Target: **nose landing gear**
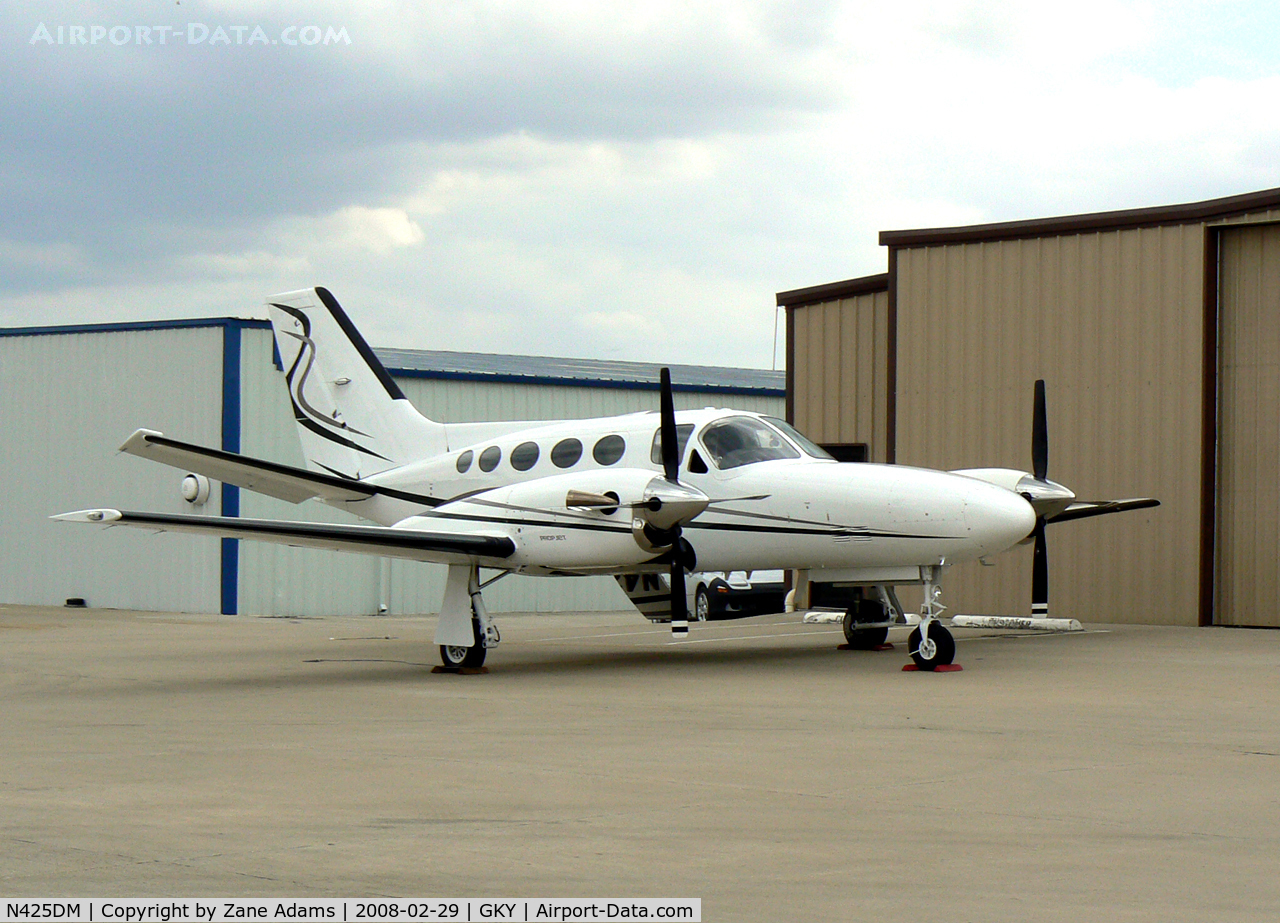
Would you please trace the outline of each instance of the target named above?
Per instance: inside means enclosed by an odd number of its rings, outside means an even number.
[[[941,588],[936,585],[942,567],[921,568],[924,576],[924,600],[921,607],[919,626],[912,631],[908,640],[908,649],[917,670],[931,672],[949,666],[953,663],[956,651],[954,638],[949,631],[939,620],[941,613],[946,607],[940,603]]]

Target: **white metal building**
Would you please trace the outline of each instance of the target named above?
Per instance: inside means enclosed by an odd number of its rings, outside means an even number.
[[[268,322],[233,317],[124,324],[0,329],[0,429],[5,463],[0,499],[0,602],[56,606],[79,596],[90,606],[168,611],[295,615],[435,612],[440,604],[445,570],[440,566],[193,535],[153,535],[131,529],[89,530],[49,521],[50,514],[93,506],[267,518],[356,521],[349,515],[314,502],[295,505],[216,483],[207,502],[194,508],[180,496],[181,472],[115,450],[139,426],[180,439],[301,467],[303,461]],[[443,422],[590,417],[657,409],[657,365],[639,363],[389,349],[376,351],[406,395],[426,416]],[[782,416],[785,404],[784,372],[673,365],[677,409],[725,405]],[[571,611],[631,607],[611,578],[509,578],[486,590],[486,602],[493,611]]]

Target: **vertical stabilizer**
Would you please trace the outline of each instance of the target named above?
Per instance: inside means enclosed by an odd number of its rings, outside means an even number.
[[[307,465],[313,470],[361,478],[446,451],[444,427],[422,416],[408,401],[328,290],[319,287],[272,296],[267,301],[287,386]]]

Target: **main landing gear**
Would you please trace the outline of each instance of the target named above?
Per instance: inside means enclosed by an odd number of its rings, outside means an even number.
[[[917,669],[930,672],[953,664],[956,651],[954,638],[949,631],[939,620],[942,611],[947,608],[940,603],[941,590],[936,584],[942,567],[921,568],[924,573],[924,600],[921,607],[921,619],[919,625],[909,634],[908,649]]]
[[[504,572],[484,583],[480,582],[477,566],[450,565],[436,638],[442,665],[437,671],[453,672],[481,669],[489,648],[496,647],[500,640],[500,633],[487,612],[482,597],[482,588],[505,576]]]
[[[855,600],[846,612],[843,622],[843,630],[847,644],[850,649],[871,651],[881,649],[887,642],[889,616],[883,603],[878,600],[865,598]]]
[[[442,666],[448,670],[477,669],[483,665],[487,652],[478,619],[473,619],[473,630],[474,644],[469,647],[443,644],[439,647]]]

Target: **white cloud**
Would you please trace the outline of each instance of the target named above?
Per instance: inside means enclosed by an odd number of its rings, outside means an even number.
[[[419,225],[402,208],[370,208],[362,206],[349,206],[330,216],[321,223],[320,229],[325,238],[322,246],[344,248],[362,248],[378,253],[385,253],[393,249],[414,246],[423,242],[424,235]]]
[[[191,19],[345,24],[353,45],[309,54],[175,54],[15,52],[15,87],[0,106],[0,319],[14,324],[233,312],[275,291],[326,283],[375,344],[768,366],[777,291],[885,270],[879,230],[963,224],[1186,201],[1278,185],[1280,51],[1257,35],[1278,17],[1265,4],[1219,3],[1210,16],[1195,5],[1088,0],[1069,8],[992,0],[895,4],[751,2],[633,4],[533,3],[490,0],[446,4],[195,2]]]

